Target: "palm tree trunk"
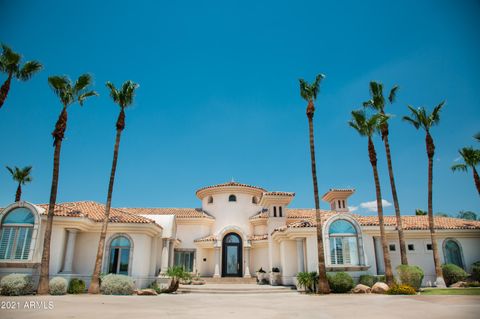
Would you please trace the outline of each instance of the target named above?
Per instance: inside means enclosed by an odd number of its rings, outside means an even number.
[[[319,293],[324,294],[330,293],[330,290],[327,277],[326,270],[325,258],[324,254],[323,235],[321,216],[319,200],[318,185],[317,180],[315,155],[314,138],[313,113],[307,113],[309,126],[309,139],[310,143],[311,163],[312,175],[313,181],[314,193],[316,216],[317,243],[318,259],[318,275],[319,273],[318,287]]]
[[[388,245],[385,231],[384,222],[381,189],[378,175],[377,164],[377,160],[376,153],[372,139],[369,136],[368,141],[368,148],[369,156],[373,171],[376,193],[377,209],[379,221],[380,231],[385,268],[385,275],[387,284],[390,286],[394,284],[394,280],[392,270],[390,257],[388,249]]]
[[[432,196],[433,182],[433,159],[435,151],[435,147],[434,142],[431,136],[427,130],[426,139],[426,145],[428,160],[428,215],[429,227],[431,235],[432,247],[434,262],[436,277],[436,287],[446,287],[443,277],[439,255],[434,222],[433,211],[433,200]]]
[[[0,108],[2,107],[7,97],[10,87],[13,74],[14,73],[10,72],[7,79],[3,84],[0,89]]]
[[[391,153],[390,148],[388,136],[388,127],[384,134],[382,130],[382,137],[384,142],[386,153],[388,169],[393,200],[394,204],[396,217],[399,240],[401,259],[401,264],[408,265],[407,253],[406,248],[402,222],[399,204],[396,188],[391,157]]]
[[[44,238],[43,250],[42,254],[39,283],[37,291],[37,294],[47,294],[49,290],[49,272],[50,250],[52,227],[57,194],[60,164],[60,154],[64,133],[66,129],[67,119],[67,115],[66,106],[64,106],[55,127],[55,129],[52,134],[54,138],[54,162],[50,198],[47,216],[47,220]]]
[[[19,183],[16,191],[15,202],[19,202],[21,199],[22,188],[21,187],[21,183]]]
[[[477,189],[478,194],[480,195],[480,179],[477,171],[476,170],[476,169],[473,165],[472,167],[473,173],[475,185]]]
[[[105,209],[105,214],[103,222],[99,241],[95,263],[94,270],[89,288],[89,293],[94,294],[100,293],[99,280],[101,269],[106,236],[108,225],[111,206],[111,202],[116,171],[121,134],[124,127],[125,116],[123,108],[119,115],[117,122],[117,127],[113,158],[110,177],[107,197],[107,201]]]

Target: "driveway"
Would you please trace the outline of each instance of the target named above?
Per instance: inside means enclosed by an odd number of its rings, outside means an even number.
[[[102,296],[84,295],[0,297],[0,318],[33,318],[37,319],[46,318],[100,318],[104,319],[137,318],[145,319],[150,318],[238,318],[242,319],[265,318],[390,318],[420,318],[477,318],[480,311],[480,296],[397,296],[375,295],[335,295],[321,296],[301,295],[296,293],[278,294],[250,294],[246,295],[216,294],[192,294],[148,296]],[[11,310],[3,309],[4,306],[12,306],[12,301],[21,306],[19,310]]]

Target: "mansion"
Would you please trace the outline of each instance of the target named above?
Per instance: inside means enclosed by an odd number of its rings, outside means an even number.
[[[259,268],[268,271],[278,267],[283,285],[294,285],[297,272],[317,270],[317,250],[315,210],[288,208],[295,194],[290,192],[267,191],[263,188],[234,182],[200,188],[195,194],[200,201],[200,208],[112,208],[106,241],[102,272],[124,274],[133,277],[138,287],[145,287],[158,278],[172,265],[182,265],[186,270],[204,277],[254,277]],[[348,199],[354,193],[354,189],[331,189],[321,197],[331,208],[321,212],[323,229],[325,258],[328,272],[346,271],[356,278],[363,274],[377,275],[384,272],[383,255],[377,216],[358,216],[348,210]],[[53,225],[51,247],[50,275],[84,279],[88,283],[93,270],[105,205],[90,201],[57,203]],[[0,209],[0,277],[10,273],[29,273],[38,278],[48,205],[20,201]],[[480,222],[453,218],[434,217],[441,262],[457,264],[468,272],[473,262],[480,261]],[[421,266],[425,273],[424,286],[433,284],[435,276],[430,235],[427,216],[405,216],[401,217],[404,225],[409,264]],[[385,216],[385,224],[393,270],[400,263],[400,251],[395,216]]]

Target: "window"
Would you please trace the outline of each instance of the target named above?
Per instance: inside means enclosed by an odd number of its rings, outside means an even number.
[[[341,206],[341,202],[339,199],[337,202],[338,209],[339,209],[343,208]]]
[[[212,204],[213,202],[213,198],[214,197],[210,196],[208,198],[208,204]]]
[[[329,228],[330,244],[330,260],[332,265],[358,265],[359,263],[358,251],[357,232],[354,226],[346,220],[339,219],[331,224]]]
[[[390,244],[389,246],[389,250],[392,251],[396,251],[396,248],[395,244]]]
[[[111,241],[110,246],[110,254],[108,267],[108,272],[110,273],[128,275],[129,271],[129,267],[131,248],[131,242],[127,237],[123,236],[117,236]]]
[[[345,210],[345,200],[342,200],[342,205]]]
[[[433,244],[427,244],[426,246],[427,250],[433,250],[432,245]]]
[[[276,217],[277,217],[277,210],[275,205],[273,208],[273,216]]]
[[[282,211],[282,206],[277,207],[279,208],[279,217],[282,217],[283,212]]]
[[[183,267],[185,271],[189,272],[193,272],[193,267],[195,255],[195,251],[193,250],[175,250],[174,255],[174,262],[175,266],[179,266]]]
[[[462,268],[464,268],[463,260],[462,255],[460,244],[455,240],[451,239],[446,239],[444,243],[444,250],[445,262],[450,264],[454,264]]]
[[[229,202],[236,202],[236,196],[232,194],[232,195],[229,196]]]
[[[253,204],[257,204],[258,202],[258,201],[257,197],[253,196],[252,198],[252,202]]]
[[[414,251],[415,249],[414,244],[409,244],[407,245],[408,247],[409,252],[410,251]]]
[[[29,209],[22,207],[16,208],[9,212],[4,218],[1,225],[0,240],[0,259],[5,259],[24,260],[28,259],[31,245],[34,222],[34,215]]]

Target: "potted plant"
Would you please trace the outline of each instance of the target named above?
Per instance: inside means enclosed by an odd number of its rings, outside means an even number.
[[[264,268],[260,268],[256,273],[257,280],[257,284],[263,284],[268,283],[268,280],[266,272],[266,271],[262,269]]]
[[[270,284],[274,286],[281,285],[281,276],[280,269],[277,267],[273,267],[271,272],[270,275]]]

